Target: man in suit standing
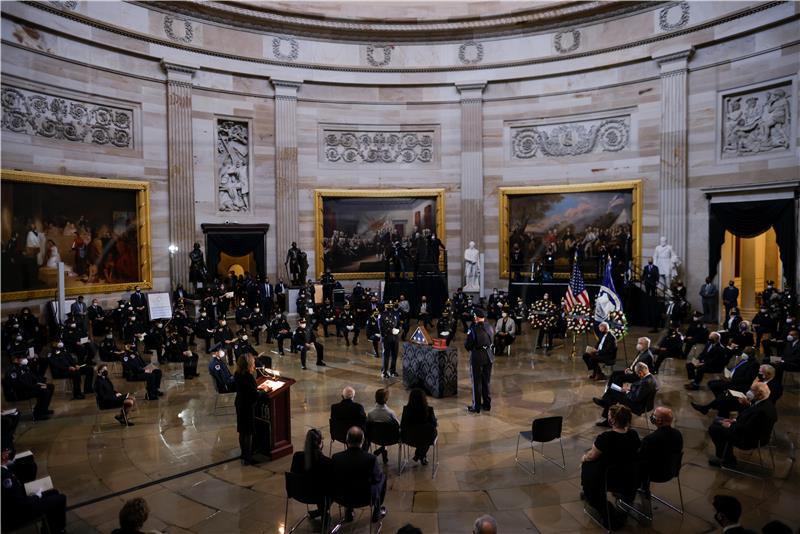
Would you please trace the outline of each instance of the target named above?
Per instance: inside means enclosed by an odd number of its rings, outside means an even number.
[[[767,443],[770,439],[773,427],[777,420],[777,413],[773,402],[766,402],[770,395],[769,387],[765,383],[757,382],[751,386],[748,397],[752,397],[752,404],[741,412],[736,419],[725,419],[719,418],[715,420],[709,428],[709,435],[715,446],[715,457],[708,460],[711,466],[735,467],[737,462],[733,452],[734,447],[749,449],[755,448],[761,443]]]
[[[135,313],[138,321],[144,323],[148,321],[147,306],[147,301],[145,295],[141,292],[141,288],[139,286],[135,286],[134,292],[130,295],[129,302]]]
[[[369,492],[371,496],[372,506],[372,522],[377,524],[386,514],[386,509],[383,505],[386,491],[386,477],[375,455],[370,453],[363,449],[364,441],[364,431],[359,426],[353,426],[348,430],[346,439],[347,449],[332,456],[331,461],[331,495],[334,502],[343,503],[352,502],[353,499],[360,499]],[[352,508],[346,508],[345,522],[352,522],[354,517]]]
[[[285,284],[281,278],[278,282],[274,287],[274,291],[276,296],[276,302],[278,310],[278,313],[285,313],[286,311],[287,294],[288,292]]]
[[[589,378],[593,380],[605,380],[606,376],[602,372],[599,367],[600,363],[612,364],[616,360],[617,350],[617,345],[615,337],[609,331],[609,324],[605,321],[598,324],[599,340],[594,348],[589,347],[583,358],[588,370],[592,372]]]
[[[657,266],[653,262],[651,258],[643,269],[642,278],[645,289],[645,305],[647,309],[648,322],[651,327],[651,331],[657,331],[658,325],[657,300],[657,288],[660,274]]]
[[[687,373],[689,381],[684,387],[689,390],[698,390],[703,377],[705,373],[717,373],[722,372],[728,361],[730,355],[720,343],[720,334],[717,332],[710,332],[709,339],[704,351],[700,354],[698,358],[686,364]]]
[[[646,364],[640,362],[635,365],[634,369],[638,380],[629,386],[627,384],[621,387],[619,391],[616,389],[609,387],[604,394],[602,398],[593,398],[593,402],[597,405],[603,408],[602,420],[597,422],[596,426],[606,427],[610,428],[611,424],[608,421],[608,409],[615,404],[622,404],[628,406],[632,412],[638,415],[646,411],[647,407],[647,401],[655,394],[657,387],[654,376],[650,372]]]
[[[608,385],[615,384],[620,386],[624,383],[632,383],[638,381],[638,377],[635,372],[635,365],[640,362],[645,363],[649,369],[654,369],[654,358],[650,349],[651,341],[649,337],[639,337],[636,345],[637,355],[628,367],[623,370],[612,372],[608,380]]]
[[[70,310],[75,321],[81,325],[82,325],[83,331],[89,333],[89,325],[87,317],[87,307],[84,301],[84,297],[81,295],[77,297],[77,300],[71,306]]]
[[[738,304],[739,289],[735,287],[733,279],[731,280],[726,288],[723,290],[722,295],[723,304],[725,308],[725,315],[726,319],[730,316],[731,309],[735,308]]]
[[[705,322],[709,322],[716,323],[718,320],[717,307],[718,291],[716,286],[713,282],[711,277],[707,277],[704,284],[701,288],[699,293],[701,297],[703,310],[703,317]]]
[[[272,312],[273,304],[273,296],[275,292],[273,287],[268,277],[265,277],[259,289],[259,293],[262,309],[265,314],[265,317],[270,317]]]
[[[481,409],[489,411],[491,407],[490,383],[492,367],[494,360],[492,345],[493,334],[491,326],[486,325],[485,320],[486,313],[481,309],[475,309],[474,314],[474,321],[467,334],[465,348],[470,351],[470,362],[472,374],[472,404],[466,408],[471,413],[480,413]]]

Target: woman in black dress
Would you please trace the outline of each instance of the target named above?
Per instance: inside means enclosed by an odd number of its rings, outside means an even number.
[[[254,412],[259,393],[254,375],[255,371],[255,361],[252,355],[244,354],[238,358],[234,375],[236,387],[236,395],[235,404],[240,447],[242,464],[247,465],[255,463],[252,457],[252,441],[254,430]]]
[[[433,429],[433,436],[436,437],[437,420],[432,407],[428,405],[425,391],[416,387],[410,391],[408,403],[403,409],[401,419],[401,429],[421,424],[430,425]],[[428,464],[427,457],[427,453],[432,443],[425,446],[416,448],[413,460],[419,461],[424,465]]]
[[[98,405],[101,410],[117,408],[121,409],[120,414],[114,417],[121,425],[132,426],[135,424],[129,421],[129,414],[135,403],[134,398],[118,392],[114,389],[113,384],[108,377],[109,374],[107,364],[101,363],[96,368],[96,376],[94,384],[94,391],[96,395]]]
[[[295,452],[293,456],[290,471],[293,473],[307,475],[310,484],[314,489],[317,500],[317,510],[309,513],[312,518],[320,517],[327,506],[325,501],[326,491],[330,484],[330,469],[331,459],[325,456],[323,452],[323,436],[320,430],[313,428],[308,431],[306,436],[304,450]]]

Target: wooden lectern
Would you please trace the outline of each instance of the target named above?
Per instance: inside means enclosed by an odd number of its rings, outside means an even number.
[[[253,446],[254,452],[266,455],[272,460],[294,453],[291,441],[291,419],[290,388],[296,381],[290,378],[281,376],[261,376],[256,379],[259,390],[263,392],[256,407]]]

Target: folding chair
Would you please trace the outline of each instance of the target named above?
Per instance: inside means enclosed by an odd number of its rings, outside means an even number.
[[[310,517],[309,509],[309,505],[317,505],[319,502],[319,488],[315,486],[314,481],[309,475],[285,472],[285,486],[287,495],[284,520],[284,528],[288,528],[288,518],[289,500],[291,499],[306,505],[307,513],[293,524],[285,533],[290,534],[296,530],[301,525],[305,519]],[[327,497],[322,498],[326,504],[323,511],[323,527],[322,531],[325,532],[325,527],[327,511]]]
[[[730,442],[726,443],[725,451],[723,454],[723,459],[727,454],[728,448],[731,447],[746,451],[751,451],[756,450],[760,461],[757,463],[750,461],[739,459],[738,462],[758,467],[768,472],[767,476],[761,476],[731,467],[722,466],[722,470],[736,473],[742,475],[762,480],[768,478],[774,474],[776,464],[775,463],[774,454],[770,443],[772,439],[772,428],[768,435],[761,437],[755,447],[749,447],[733,446]],[[770,470],[765,466],[762,453],[764,446],[769,450],[771,465]]]
[[[377,445],[383,447],[395,445],[400,445],[400,427],[398,423],[384,422],[367,422],[366,429],[366,440],[372,445]],[[400,447],[398,447],[398,471],[400,468]]]
[[[515,457],[515,463],[521,468],[533,476],[535,476],[535,466],[534,443],[537,442],[541,443],[541,453],[542,457],[562,469],[566,468],[565,458],[562,439],[563,416],[553,416],[544,418],[534,419],[531,426],[531,431],[523,431],[518,434]],[[562,463],[560,464],[554,459],[544,455],[544,444],[555,440],[558,439],[561,450],[562,458]],[[519,458],[519,445],[522,438],[529,442],[532,458],[533,468],[529,469]]]
[[[653,521],[652,499],[656,500],[679,514],[684,515],[684,504],[680,479],[680,472],[682,465],[683,451],[671,454],[666,464],[662,463],[646,466],[648,470],[647,482],[644,490],[639,490],[649,497],[649,515],[646,516],[648,520]],[[680,501],[680,508],[660,498],[651,492],[650,488],[650,484],[655,483],[665,483],[674,479],[677,481]]]
[[[342,443],[345,449],[347,448],[346,439],[348,430],[354,426],[362,427],[361,422],[356,422],[348,420],[339,420],[329,419],[329,425],[331,437],[329,445],[329,456],[331,455],[332,447],[334,441]]]
[[[438,434],[434,426],[427,424],[416,424],[401,428],[401,441],[400,445],[401,451],[400,456],[404,459],[400,467],[400,474],[404,471],[409,462],[409,459],[411,455],[410,448],[415,448],[429,446],[433,447],[433,459],[432,478],[435,478],[438,468]]]

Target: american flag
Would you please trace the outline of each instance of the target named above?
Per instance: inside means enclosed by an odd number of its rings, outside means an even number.
[[[566,295],[565,302],[565,311],[569,313],[578,302],[588,307],[590,306],[590,298],[585,286],[583,277],[579,265],[577,253],[572,264],[574,265]]]

